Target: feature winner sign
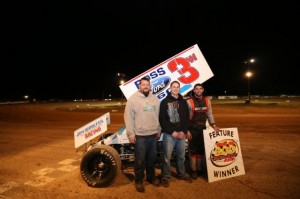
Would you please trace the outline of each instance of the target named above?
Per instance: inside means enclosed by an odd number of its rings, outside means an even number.
[[[120,86],[120,88],[127,99],[134,93],[138,90],[141,77],[149,77],[152,89],[152,93],[156,95],[160,100],[164,99],[170,91],[169,90],[169,85],[171,82],[176,80],[180,82],[181,84],[180,94],[184,95],[190,91],[196,83],[202,83],[213,76],[213,74],[210,68],[200,50],[197,44],[163,62],[130,80]]]
[[[107,125],[110,124],[110,116],[109,112],[94,120],[78,129],[74,131],[74,134],[75,148],[77,148],[82,145],[98,136],[104,132],[107,131]]]
[[[244,168],[242,156],[240,143],[237,128],[227,128],[221,129],[217,132],[210,128],[204,131],[205,150],[206,156],[206,161],[208,176],[208,181],[211,182],[220,180],[241,175],[245,174],[245,170]]]

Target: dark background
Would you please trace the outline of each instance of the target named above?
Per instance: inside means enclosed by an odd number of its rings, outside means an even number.
[[[212,78],[205,82],[206,95],[247,95],[247,80],[244,74],[248,66],[243,62],[252,58],[257,61],[249,66],[254,73],[251,82],[251,95],[300,95],[298,75],[299,59],[299,7],[288,1],[196,1],[186,0],[184,1],[104,1],[65,1],[61,2],[51,1],[10,2],[4,9],[4,18],[3,37],[4,59],[2,59],[0,100],[19,100],[25,95],[38,100],[47,99],[97,99],[108,98],[109,93],[114,98],[121,98],[121,92],[117,72],[123,73],[128,80],[162,62],[195,44],[198,45],[214,74]]]

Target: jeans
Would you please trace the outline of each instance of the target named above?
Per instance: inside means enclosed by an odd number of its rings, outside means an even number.
[[[162,177],[165,178],[169,178],[171,175],[171,161],[170,163],[171,157],[174,149],[175,147],[176,155],[176,170],[178,177],[183,177],[185,173],[185,153],[186,143],[185,138],[181,139],[174,138],[173,136],[166,133],[163,133],[163,152],[162,171]]]
[[[151,182],[154,179],[155,175],[155,163],[157,155],[157,139],[155,133],[154,135],[146,136],[136,136],[135,151],[135,159],[134,168],[135,178],[135,182],[142,182],[144,178],[144,171],[146,168],[146,176],[147,180]]]

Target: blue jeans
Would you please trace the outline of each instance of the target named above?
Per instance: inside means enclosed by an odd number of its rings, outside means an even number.
[[[135,182],[142,182],[144,178],[144,171],[146,168],[146,176],[147,180],[151,182],[154,179],[155,175],[155,163],[157,155],[157,139],[155,133],[154,135],[146,136],[136,136],[135,151],[135,159],[134,168],[135,178]]]
[[[163,133],[163,152],[162,171],[162,178],[169,178],[171,175],[171,162],[170,164],[171,157],[174,149],[175,147],[176,155],[176,170],[178,177],[180,177],[184,176],[185,172],[185,151],[186,145],[185,138],[181,139],[177,139],[173,137],[173,136],[166,133]]]

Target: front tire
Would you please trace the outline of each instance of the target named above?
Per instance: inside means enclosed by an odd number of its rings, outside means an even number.
[[[120,173],[121,166],[121,162],[120,157],[117,151],[113,147],[105,145],[100,145],[88,151],[84,156],[81,161],[80,169],[81,175],[88,186],[95,187],[106,187],[112,184]]]

